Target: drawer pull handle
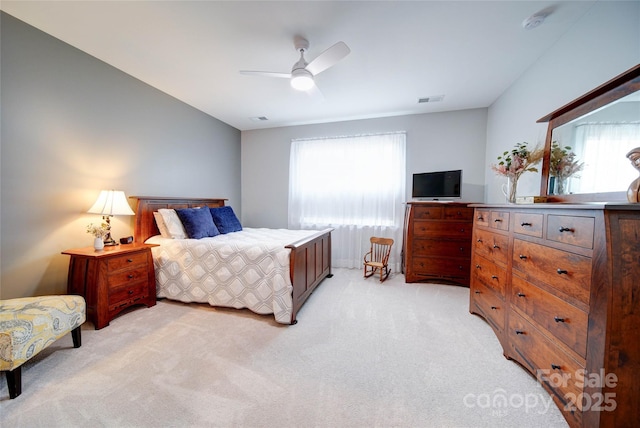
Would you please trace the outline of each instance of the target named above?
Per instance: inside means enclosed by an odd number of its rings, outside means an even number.
[[[483,240],[479,238],[478,237],[477,242],[482,243],[483,241]]]
[[[525,332],[521,330],[515,330],[515,332],[517,335],[521,335],[525,334]]]
[[[517,295],[518,297],[522,298],[526,296],[524,293],[518,292]]]
[[[497,310],[498,308],[494,306],[491,306],[492,311],[493,310]]]
[[[128,277],[129,279],[133,279],[134,277],[134,275],[133,274],[129,274]]]
[[[464,227],[463,229],[462,227],[460,230],[461,233],[464,233],[465,231]]]
[[[568,272],[569,271],[565,270],[559,268],[558,267],[557,272],[559,275],[564,274],[568,274]]]
[[[464,252],[464,248],[462,247],[460,247],[460,251],[463,252]]]
[[[561,366],[556,364],[551,364],[551,368],[554,370],[560,370],[561,368]]]
[[[496,275],[492,275],[491,278],[495,280],[498,280],[498,277]]]
[[[131,259],[127,259],[128,264],[129,263],[132,263],[134,261]]]
[[[520,254],[519,257],[521,260],[526,260],[527,258],[527,256],[525,255]]]
[[[481,221],[484,220],[483,216],[481,215],[480,214],[477,218],[477,220]]]
[[[563,322],[564,324],[565,320],[564,318],[556,317],[558,316],[554,317],[555,322],[560,323],[558,322]]]
[[[559,232],[573,232],[574,230],[572,228],[564,227],[561,226],[559,229]]]
[[[460,216],[461,214],[461,212],[459,211],[457,211],[457,215]]]
[[[481,265],[478,264],[474,267],[477,269],[481,269]]]
[[[474,294],[480,294],[482,293],[478,290],[473,291],[476,293]]]
[[[129,290],[128,293],[130,295],[131,295],[135,292],[133,290]]]
[[[498,218],[494,219],[494,221],[495,223],[502,222],[502,219],[501,218]]]
[[[527,227],[528,225],[528,227],[532,226],[532,223],[526,222],[522,222],[521,225],[523,227]]]
[[[499,249],[500,247],[496,244],[494,244],[493,247],[495,249]]]

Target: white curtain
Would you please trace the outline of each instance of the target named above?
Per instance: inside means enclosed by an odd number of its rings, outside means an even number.
[[[374,236],[393,238],[395,242],[389,264],[395,272],[400,272],[403,219],[403,205],[405,196],[406,170],[405,165],[406,133],[401,132],[391,134],[369,135],[300,140],[293,140],[291,146],[289,188],[289,229],[317,229],[333,227],[332,240],[332,266],[337,267],[362,268],[363,256],[370,248],[369,237]]]
[[[628,123],[592,123],[577,125],[575,132],[575,143],[577,158],[585,162],[584,170],[576,174],[579,178],[571,182],[575,186],[569,189],[574,193],[595,192],[605,192],[625,190],[627,185],[637,178],[637,172],[631,164],[629,160],[624,157],[631,149],[640,146],[640,123],[632,122]],[[606,174],[601,173],[606,170]]]

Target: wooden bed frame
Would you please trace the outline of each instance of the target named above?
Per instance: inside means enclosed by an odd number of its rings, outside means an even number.
[[[290,276],[293,287],[293,306],[291,324],[295,324],[298,311],[306,300],[325,277],[331,277],[331,233],[333,229],[329,228],[318,232],[309,237],[284,246],[291,250],[290,257]],[[224,207],[226,199],[134,196],[129,198],[136,200],[134,236],[134,242],[142,243],[152,236],[160,234],[152,213],[162,208],[171,208],[175,209],[207,206],[212,207]]]

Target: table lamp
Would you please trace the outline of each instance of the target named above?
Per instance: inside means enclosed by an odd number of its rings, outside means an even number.
[[[102,190],[97,200],[88,211],[88,213],[103,215],[102,216],[107,225],[107,233],[104,239],[104,246],[113,246],[119,244],[111,237],[110,230],[111,230],[110,219],[113,215],[135,215],[128,203],[125,195],[123,191],[111,190]]]

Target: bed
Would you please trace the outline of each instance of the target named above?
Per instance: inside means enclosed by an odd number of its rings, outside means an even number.
[[[242,241],[246,241],[262,235],[284,243],[276,249],[272,242],[259,247],[268,247],[274,254],[265,272],[265,265],[255,269],[248,267],[236,268],[236,270],[250,270],[254,277],[258,271],[264,277],[251,279],[263,283],[262,291],[245,293],[237,289],[243,281],[237,280],[224,281],[230,284],[233,290],[221,291],[219,287],[195,287],[197,292],[191,293],[177,292],[163,288],[165,280],[160,265],[164,263],[168,253],[179,253],[189,245],[199,244],[199,250],[188,250],[194,254],[203,252],[202,248],[211,247],[218,236],[201,240],[189,239],[172,239],[183,242],[169,242],[161,237],[153,214],[160,209],[175,209],[205,207],[224,207],[226,199],[163,197],[149,197],[137,196],[130,198],[136,201],[136,212],[134,232],[134,241],[154,243],[159,246],[152,248],[156,270],[157,293],[159,298],[165,297],[186,302],[206,302],[214,306],[222,306],[249,309],[259,314],[273,313],[276,321],[282,324],[295,324],[298,311],[323,279],[331,276],[331,228],[320,231],[289,231],[282,229],[254,229],[246,228],[242,231],[220,236],[219,241],[227,241],[227,250],[233,245],[240,246]],[[255,302],[256,293],[263,299],[270,300],[269,304]],[[178,246],[177,249],[162,248],[164,244]],[[277,288],[267,293],[263,290],[266,286]],[[236,245],[231,239],[236,237],[241,238]],[[228,294],[233,294],[234,298],[230,300]],[[280,268],[280,273],[274,270]]]

